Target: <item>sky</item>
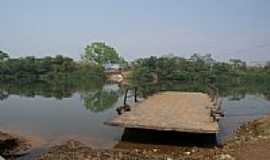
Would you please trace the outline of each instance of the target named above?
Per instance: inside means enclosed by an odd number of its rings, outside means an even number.
[[[96,41],[102,41],[112,46],[126,59],[131,60],[142,57],[172,54],[182,57],[188,57],[194,53],[206,54],[211,53],[215,59],[222,61],[226,61],[231,58],[238,58],[247,61],[265,61],[270,60],[270,0],[226,0],[222,1],[218,0],[0,0],[0,49],[9,53],[11,57],[30,56],[42,57],[47,55],[52,56],[60,54],[78,59],[83,52],[86,45]]]

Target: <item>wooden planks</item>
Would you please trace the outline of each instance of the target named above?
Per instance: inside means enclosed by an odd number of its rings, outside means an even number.
[[[187,132],[198,133],[217,133],[219,130],[218,124],[210,115],[210,110],[215,108],[210,98],[207,94],[194,92],[162,92],[149,97],[145,100],[136,104],[134,107],[132,107],[130,112],[126,112],[121,115],[116,117],[110,121],[105,123],[114,126],[118,126],[128,128],[134,128],[149,129],[167,131]]]

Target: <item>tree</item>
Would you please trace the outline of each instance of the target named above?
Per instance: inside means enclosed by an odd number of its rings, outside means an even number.
[[[86,46],[84,55],[82,55],[83,60],[84,60],[87,62],[94,63],[99,65],[103,65],[109,63],[119,63],[119,64],[123,63],[124,60],[119,55],[117,51],[113,48],[109,46],[103,42],[95,42],[90,45],[88,45]]]
[[[199,62],[200,61],[205,63],[211,65],[215,63],[215,60],[213,59],[211,54],[209,54],[203,55],[203,56],[197,53],[194,53],[190,58],[191,61],[195,62]]]
[[[112,107],[115,102],[116,102],[119,97],[118,91],[107,91],[102,89],[95,92],[91,92],[85,93],[82,95],[84,104],[86,108],[93,112],[101,112],[106,110]]]
[[[266,63],[264,67],[264,69],[269,70],[270,70],[270,61],[266,62]]]

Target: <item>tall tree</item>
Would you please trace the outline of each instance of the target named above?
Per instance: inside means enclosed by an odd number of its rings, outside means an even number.
[[[83,60],[85,60],[85,61],[97,64],[102,65],[109,63],[119,63],[119,64],[123,63],[123,58],[119,56],[118,52],[112,47],[103,42],[95,42],[90,45],[88,45],[86,46],[84,55],[82,55]]]

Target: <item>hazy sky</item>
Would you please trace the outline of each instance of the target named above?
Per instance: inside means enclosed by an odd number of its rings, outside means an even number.
[[[0,0],[0,49],[10,53],[12,57],[24,56],[31,55],[40,56],[61,54],[75,58],[79,58],[83,51],[86,44],[96,41],[104,41],[113,46],[127,59],[131,59],[153,55],[161,55],[172,53],[179,56],[188,57],[194,52],[203,53],[211,53],[217,60],[226,60],[230,58],[240,58],[247,61],[263,61],[270,60],[270,0],[160,0]]]

